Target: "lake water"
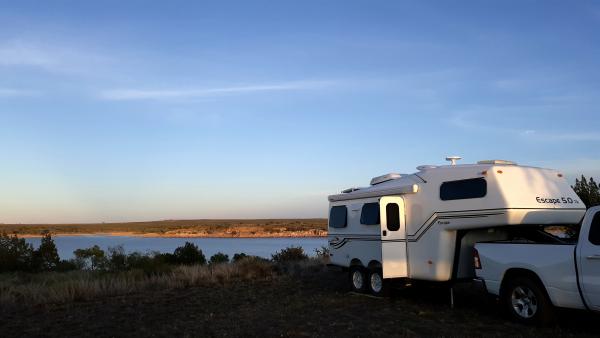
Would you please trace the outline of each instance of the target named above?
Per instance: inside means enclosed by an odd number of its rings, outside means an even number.
[[[73,250],[90,247],[96,244],[106,251],[110,247],[122,245],[126,252],[138,252],[145,253],[153,251],[172,253],[178,247],[183,245],[187,241],[196,244],[203,252],[207,259],[217,252],[228,254],[230,258],[236,253],[242,253],[268,258],[275,252],[290,246],[301,246],[308,255],[315,255],[315,249],[320,248],[327,245],[327,238],[151,238],[128,236],[101,236],[92,235],[88,236],[59,236],[53,237],[61,259],[69,259],[74,257]],[[28,238],[25,240],[36,248],[40,245],[40,238]]]

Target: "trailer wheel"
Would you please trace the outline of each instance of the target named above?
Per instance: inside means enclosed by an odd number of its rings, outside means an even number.
[[[553,320],[553,306],[548,298],[542,286],[536,281],[528,277],[520,276],[508,280],[502,294],[501,298],[504,307],[511,317],[524,324],[532,324],[547,325]]]
[[[349,272],[349,278],[352,291],[363,293],[366,288],[366,282],[365,269],[361,266],[351,266]]]
[[[387,283],[383,278],[382,271],[381,269],[374,269],[369,272],[367,284],[369,291],[372,295],[380,297],[387,295],[389,289]]]

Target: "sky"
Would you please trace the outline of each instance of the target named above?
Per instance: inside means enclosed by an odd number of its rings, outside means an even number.
[[[580,175],[600,177],[600,1],[210,1],[0,1],[0,223],[106,222],[163,219],[327,217],[328,195],[349,187],[367,185],[371,177],[391,172],[412,173],[419,164],[443,164],[447,155],[462,155],[464,164],[486,159],[503,159],[561,170],[571,182]]]

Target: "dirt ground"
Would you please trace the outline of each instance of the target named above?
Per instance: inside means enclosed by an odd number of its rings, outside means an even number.
[[[349,293],[345,273],[327,270],[293,275],[282,275],[273,281],[236,283],[228,285],[147,292],[83,302],[35,307],[24,306],[0,309],[0,337],[47,336],[234,336],[436,336],[537,336],[541,337],[600,336],[600,325],[596,325],[598,316],[578,311],[561,311],[555,327],[541,328],[521,326],[505,319],[494,302],[468,284],[456,289],[456,308],[451,310],[448,303],[449,297],[446,289],[423,286],[397,290],[387,299]]]

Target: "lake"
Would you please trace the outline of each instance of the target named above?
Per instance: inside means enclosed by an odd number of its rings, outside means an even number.
[[[87,236],[59,236],[53,237],[61,259],[69,259],[74,257],[73,250],[99,245],[105,251],[110,247],[122,245],[126,252],[139,252],[144,253],[155,251],[163,253],[168,252],[172,253],[176,248],[183,245],[187,241],[196,244],[203,252],[207,259],[217,252],[228,254],[230,258],[236,253],[242,253],[268,258],[275,252],[290,246],[301,246],[308,255],[315,256],[315,250],[327,245],[327,238],[153,238],[129,236],[107,236],[91,235]],[[41,238],[28,238],[25,240],[36,248],[40,245]]]

